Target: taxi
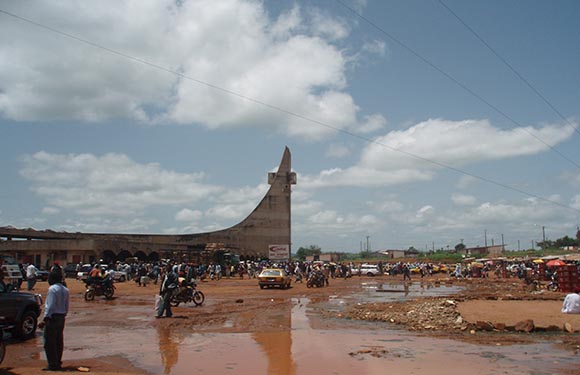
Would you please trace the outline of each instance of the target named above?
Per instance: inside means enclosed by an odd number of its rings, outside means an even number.
[[[291,284],[291,277],[283,269],[271,268],[267,268],[262,270],[258,277],[258,283],[261,289],[267,287],[271,287],[278,286],[283,289],[289,288]]]

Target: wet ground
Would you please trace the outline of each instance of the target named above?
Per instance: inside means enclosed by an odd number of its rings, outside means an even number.
[[[255,280],[226,279],[201,283],[200,288],[206,294],[206,303],[200,307],[185,305],[174,309],[174,317],[170,319],[155,319],[153,309],[156,286],[140,287],[130,282],[117,284],[117,296],[112,302],[97,298],[94,302],[85,302],[82,297],[82,284],[73,280],[69,281],[71,292],[71,308],[65,331],[64,366],[71,372],[82,366],[97,374],[363,374],[403,373],[408,374],[491,374],[580,374],[580,355],[576,346],[579,333],[518,334],[521,340],[495,333],[443,332],[410,332],[409,327],[376,321],[344,319],[346,312],[354,306],[376,305],[387,309],[408,306],[414,301],[441,297],[461,300],[457,304],[478,302],[487,303],[490,291],[498,286],[484,284],[478,285],[442,280],[407,283],[386,276],[374,278],[363,277],[344,280],[331,280],[330,287],[309,289],[303,284],[294,285],[290,290],[259,289]],[[0,367],[0,374],[39,375],[45,364],[40,332],[38,338],[24,342],[9,342],[7,359]],[[561,294],[534,295],[515,285],[509,296],[524,303],[550,303],[555,306],[561,305]],[[510,306],[511,315],[526,314]],[[476,297],[479,289],[480,299],[465,299],[466,293]],[[39,283],[38,292],[45,294],[46,286]],[[487,315],[493,320],[493,311]]]

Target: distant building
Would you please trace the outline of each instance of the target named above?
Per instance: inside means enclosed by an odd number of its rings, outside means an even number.
[[[323,253],[323,254],[311,256],[306,256],[306,261],[310,262],[314,261],[333,262],[338,262],[342,259],[341,258],[340,254],[336,253]]]
[[[504,252],[504,246],[500,245],[495,245],[493,246],[488,246],[478,247],[466,248],[462,250],[458,250],[456,254],[460,254],[468,256],[476,256],[485,255],[491,257],[495,257],[502,256]]]
[[[405,250],[400,250],[391,249],[387,250],[377,251],[378,252],[374,253],[380,256],[384,256],[388,259],[393,259],[409,257],[414,257],[419,255],[414,253],[410,254]]]

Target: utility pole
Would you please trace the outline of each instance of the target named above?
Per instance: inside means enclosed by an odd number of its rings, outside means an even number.
[[[367,235],[366,238],[366,248],[367,252],[370,252],[370,245],[369,240],[370,236]]]
[[[487,231],[488,230],[484,229],[484,245],[487,249]]]
[[[505,246],[504,239],[504,235],[502,232],[501,236],[502,242],[502,252],[505,252]]]
[[[545,247],[545,240],[546,242],[545,233],[545,226],[542,226],[542,239]]]
[[[520,251],[520,240],[518,240],[518,251]]]
[[[434,241],[432,243],[432,248],[433,252],[435,252],[435,248]]]

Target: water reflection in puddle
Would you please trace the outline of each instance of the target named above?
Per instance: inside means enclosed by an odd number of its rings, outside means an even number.
[[[409,333],[384,329],[382,325],[377,325],[375,329],[313,329],[308,318],[310,300],[302,298],[288,301],[286,313],[276,317],[280,329],[273,332],[197,334],[170,327],[145,328],[137,330],[118,329],[113,332],[98,330],[88,333],[84,327],[67,327],[65,360],[123,354],[136,366],[152,374],[280,374],[284,375],[321,374],[384,374],[387,368],[394,373],[462,374],[469,368],[469,373],[486,374],[556,374],[561,366],[571,366],[579,361],[573,355],[547,344],[539,344],[520,346],[480,346],[452,341],[415,336]],[[345,301],[333,295],[330,300],[338,305]],[[385,295],[389,292],[375,293]]]

